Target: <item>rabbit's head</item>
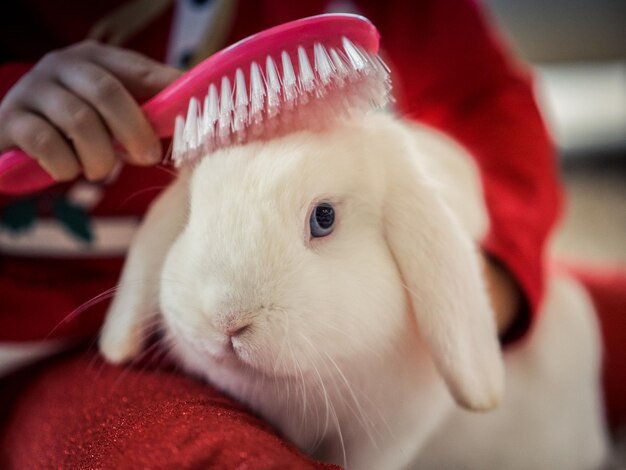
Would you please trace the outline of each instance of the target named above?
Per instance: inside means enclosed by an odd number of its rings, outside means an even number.
[[[332,131],[297,133],[274,141],[230,148],[204,158],[194,170],[189,185],[189,218],[167,254],[161,275],[160,304],[165,328],[174,352],[189,369],[211,376],[211,368],[278,377],[304,377],[321,372],[316,366],[320,358],[366,370],[370,357],[393,348],[399,339],[414,331],[423,339],[437,368],[458,403],[470,409],[489,409],[497,403],[502,389],[502,366],[492,313],[481,278],[475,245],[459,224],[429,178],[406,127],[385,115],[346,123]]]

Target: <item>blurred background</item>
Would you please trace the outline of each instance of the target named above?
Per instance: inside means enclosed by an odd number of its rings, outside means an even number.
[[[543,113],[559,149],[562,173],[568,197],[565,213],[553,242],[553,249],[559,257],[583,261],[587,264],[626,264],[626,0],[482,0],[494,21],[505,34],[518,55],[533,65],[536,76],[537,96]]]

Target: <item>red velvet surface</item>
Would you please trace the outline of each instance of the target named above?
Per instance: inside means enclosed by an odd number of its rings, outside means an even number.
[[[190,468],[249,469],[323,469],[338,468],[312,461],[278,436],[270,426],[233,401],[206,384],[183,376],[166,367],[145,366],[125,369],[106,365],[92,353],[78,352],[57,359],[3,383],[4,423],[0,437],[0,468],[28,469],[43,468],[140,468],[163,469]]]
[[[603,355],[603,386],[606,412],[610,425],[615,428],[626,426],[626,269],[622,267],[594,269],[580,266],[567,268],[584,284],[591,296],[599,315],[599,319],[604,348]]]

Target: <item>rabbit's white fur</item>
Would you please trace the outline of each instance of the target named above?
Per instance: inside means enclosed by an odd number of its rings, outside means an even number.
[[[226,149],[204,158],[190,174],[184,173],[154,204],[130,251],[119,292],[109,312],[100,343],[104,356],[114,363],[131,359],[142,348],[145,323],[159,314],[174,355],[187,370],[206,379],[260,413],[303,450],[318,458],[355,468],[591,468],[601,462],[605,451],[598,386],[599,341],[590,303],[569,281],[554,280],[534,336],[505,356],[509,389],[500,408],[484,415],[460,410],[453,401],[472,411],[496,408],[503,395],[503,369],[493,316],[481,276],[475,242],[487,231],[487,218],[477,174],[462,150],[431,130],[412,127],[381,113],[349,122],[321,134],[302,132],[269,142]],[[308,224],[311,207],[320,200],[332,203],[338,216],[334,232],[326,238],[310,239]]]

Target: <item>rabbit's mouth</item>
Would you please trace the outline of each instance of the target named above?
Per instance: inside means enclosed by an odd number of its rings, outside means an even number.
[[[227,364],[228,363],[242,363],[242,350],[239,343],[236,348],[229,336],[225,335],[221,337],[201,338],[186,338],[185,340],[198,355],[210,357],[214,362]]]
[[[232,370],[247,369],[254,367],[244,362],[239,354],[229,340],[216,341],[203,338],[198,338],[191,336],[177,336],[172,342],[172,351],[178,358],[182,365],[187,367],[194,371],[202,374],[206,371],[214,367],[227,368]]]
[[[299,365],[290,347],[284,345],[289,341],[278,341],[284,346],[277,348],[274,341],[259,333],[258,328],[253,325],[220,331],[205,324],[201,332],[184,322],[179,321],[177,316],[165,318],[164,327],[174,352],[180,360],[195,369],[204,369],[208,366],[214,365],[261,375],[266,377],[291,379],[308,375],[308,371]]]
[[[177,340],[176,342],[183,358],[193,357],[195,362],[208,362],[222,366],[237,369],[252,369],[262,372],[257,363],[244,342],[237,338],[229,335],[215,334],[211,334],[204,337],[187,336]]]

